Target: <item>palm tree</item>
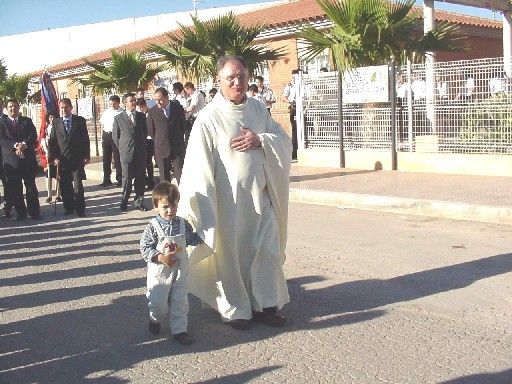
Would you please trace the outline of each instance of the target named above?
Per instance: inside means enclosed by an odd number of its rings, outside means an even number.
[[[415,2],[414,0],[397,0],[393,2],[385,0],[317,0],[318,4],[332,22],[334,26],[326,31],[320,31],[308,26],[298,33],[298,37],[304,40],[305,45],[300,52],[305,60],[311,59],[329,48],[331,59],[335,68],[343,71],[362,66],[386,64],[392,55],[401,63],[405,63],[408,58],[413,62],[423,62],[425,53],[433,51],[451,51],[463,48],[464,37],[460,34],[457,26],[446,23],[440,23],[432,30],[425,34],[418,28],[417,17],[411,10]]]
[[[7,77],[7,68],[4,62],[4,58],[0,58],[0,83],[4,81]]]
[[[250,75],[255,75],[257,71],[261,71],[265,63],[282,58],[287,53],[283,47],[273,49],[263,45],[253,45],[253,42],[265,27],[262,23],[249,27],[241,25],[232,12],[206,21],[202,21],[191,15],[193,26],[185,26],[181,24],[178,32],[174,34],[167,34],[167,43],[162,45],[151,44],[148,48],[163,55],[170,64],[178,69],[186,77],[198,79],[210,77],[214,78],[216,74],[216,61],[225,54],[242,56],[247,62]]]
[[[100,64],[92,62],[87,59],[83,61],[95,70],[86,78],[78,79],[78,82],[87,87],[91,87],[95,92],[102,93],[114,90],[120,93],[124,93],[134,91],[138,87],[146,87],[154,78],[158,73],[165,69],[166,65],[161,65],[154,67],[148,67],[147,61],[143,59],[141,52],[129,52],[123,51],[119,53],[113,50],[111,52],[111,63],[105,64]]]
[[[16,99],[20,101],[20,103],[27,102],[32,100],[33,95],[28,95],[28,86],[31,75],[22,75],[12,74],[14,75],[7,76],[5,80],[0,83],[0,99],[6,100],[12,98]]]

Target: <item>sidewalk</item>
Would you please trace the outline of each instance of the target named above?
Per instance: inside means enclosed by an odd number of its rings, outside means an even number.
[[[503,177],[456,175],[386,171],[360,170],[308,167],[298,165],[293,162],[290,177],[290,201],[359,209],[372,210],[402,214],[409,214],[512,225],[512,177]],[[86,172],[89,179],[101,181],[102,177],[101,158],[94,158],[86,168]]]

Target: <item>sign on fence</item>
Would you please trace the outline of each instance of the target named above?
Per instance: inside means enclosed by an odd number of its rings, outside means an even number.
[[[92,109],[92,98],[90,97],[86,97],[88,98],[84,98],[78,99],[78,109],[77,113],[78,115],[83,117],[86,119],[91,119],[93,118]]]
[[[380,66],[374,66],[357,68],[344,73],[342,86],[343,90],[343,103],[359,103],[382,102],[389,102],[388,75],[388,65],[382,65]]]

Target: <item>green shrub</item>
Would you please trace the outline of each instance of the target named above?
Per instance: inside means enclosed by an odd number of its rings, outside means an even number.
[[[512,95],[499,94],[485,99],[472,102],[464,109],[461,125],[459,129],[458,139],[465,152],[508,153],[512,154]]]

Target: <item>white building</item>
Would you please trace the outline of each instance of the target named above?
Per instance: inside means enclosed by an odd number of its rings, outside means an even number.
[[[190,16],[194,11],[124,19],[34,32],[0,37],[1,57],[3,57],[9,75],[32,73],[53,65],[88,56],[93,53],[108,49],[141,39],[168,32],[178,27],[178,22],[185,25],[191,24]],[[255,10],[275,5],[283,1],[270,1],[265,3],[252,4],[197,10],[197,16],[201,19],[207,19],[231,12],[236,14]]]

